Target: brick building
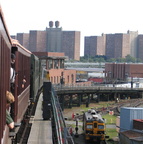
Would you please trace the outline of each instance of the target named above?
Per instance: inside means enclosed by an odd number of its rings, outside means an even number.
[[[143,35],[139,35],[138,38],[138,50],[137,57],[141,59],[142,61],[143,59]]]
[[[53,84],[75,84],[76,82],[76,70],[68,70],[64,69],[64,59],[66,58],[64,54],[64,53],[47,52],[34,52],[34,54],[38,56],[40,58],[43,65],[47,71],[47,75],[49,79],[52,83]]]
[[[63,31],[62,42],[62,52],[64,52],[66,56],[67,56],[71,59],[79,60],[80,58],[80,32],[76,31]]]
[[[85,37],[84,40],[84,55],[92,56],[99,55],[105,55],[105,44],[106,40],[105,42],[106,38],[105,40],[106,35],[102,34],[102,36],[93,36]]]
[[[106,53],[105,54],[107,58],[114,58],[114,54],[115,50],[114,47],[115,43],[114,45],[115,42],[114,37],[115,39],[114,34],[106,34]]]
[[[29,46],[26,48],[33,52],[46,52],[46,31],[40,31],[32,30],[34,31],[30,31],[29,36]],[[18,36],[17,39],[19,40]]]
[[[84,55],[96,56],[97,55],[104,55],[108,58],[124,58],[128,55],[130,55],[135,58],[139,58],[143,60],[142,52],[143,50],[143,37],[142,35],[138,35],[138,31],[129,31],[125,34],[121,33],[109,34],[105,34],[101,36],[89,36],[84,38]]]
[[[137,64],[121,63],[106,63],[105,66],[105,77],[107,81],[127,81],[128,78],[143,78],[143,64]]]
[[[126,58],[124,57],[128,55],[129,54],[130,56],[130,50],[129,39],[130,41],[129,37],[130,38],[128,34],[124,34],[118,33],[120,34],[115,33],[117,34],[106,34],[106,54],[104,54],[108,57],[106,58]]]
[[[20,42],[22,43],[20,44],[27,48],[28,46],[29,48],[29,34],[25,33],[18,33],[17,36]],[[15,38],[14,37],[14,39],[15,39]]]
[[[49,23],[49,28],[47,28],[44,31],[32,30],[28,33],[17,33],[17,35],[11,37],[17,39],[22,45],[32,52],[64,52],[67,57],[68,55],[69,59],[79,60],[80,58],[80,32],[78,31],[63,31],[62,28],[59,28],[59,23],[57,20],[55,23],[55,27],[53,27],[53,23],[51,20]]]
[[[137,41],[138,35],[138,31],[130,31],[128,30],[127,34],[129,34],[130,38],[130,43],[129,41],[130,47],[130,55],[133,57],[137,58]]]

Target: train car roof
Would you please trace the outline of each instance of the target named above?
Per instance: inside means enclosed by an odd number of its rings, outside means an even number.
[[[104,121],[99,113],[96,112],[96,111],[92,109],[93,110],[87,110],[89,111],[85,112],[85,117],[86,121],[95,121],[96,118],[98,120],[96,121],[101,120],[103,122]]]
[[[13,39],[12,40],[12,47],[14,47],[18,48],[18,51],[26,55],[31,55],[33,53],[21,45],[18,41],[19,40]]]
[[[11,44],[12,44],[11,38],[8,30],[4,16],[1,5],[0,6],[0,16],[3,23],[3,25],[5,29],[6,33]]]

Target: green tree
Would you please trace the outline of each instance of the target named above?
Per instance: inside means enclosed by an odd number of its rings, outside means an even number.
[[[127,62],[131,62],[135,63],[136,61],[137,60],[133,57],[129,55],[128,55],[125,57],[126,61]]]
[[[117,60],[115,61],[120,62],[125,62],[126,61],[125,58],[117,58]]]
[[[107,59],[107,62],[116,62],[116,59],[114,58],[109,58],[111,59]]]

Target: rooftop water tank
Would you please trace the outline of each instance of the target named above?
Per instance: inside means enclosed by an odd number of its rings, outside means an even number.
[[[55,27],[58,28],[59,26],[59,21],[56,21],[55,23]]]
[[[53,21],[50,21],[49,23],[49,27],[52,28],[53,26]]]

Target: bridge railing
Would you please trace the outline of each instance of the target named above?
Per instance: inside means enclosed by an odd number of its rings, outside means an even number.
[[[54,144],[74,144],[73,138],[72,137],[69,133],[67,129],[63,115],[63,114],[58,98],[54,89],[52,86],[51,82],[44,82],[43,89],[43,117],[46,121],[46,119],[51,119],[52,126],[53,140]]]
[[[103,86],[103,84],[99,85],[89,85],[91,84],[87,85],[89,84],[83,85],[77,85],[71,84],[68,84],[64,85],[53,85],[54,89],[57,90],[69,90],[67,89],[73,90],[71,89],[75,90],[73,89],[80,89],[78,90],[83,89],[81,90],[86,89],[86,90],[88,89],[92,90],[90,89],[101,90],[132,90],[130,89],[138,90],[142,90],[143,89],[141,86],[140,88],[134,87],[132,88],[128,86],[129,87],[125,86],[121,86],[123,85],[116,87],[118,86],[114,86],[113,84],[108,85],[104,84]]]

